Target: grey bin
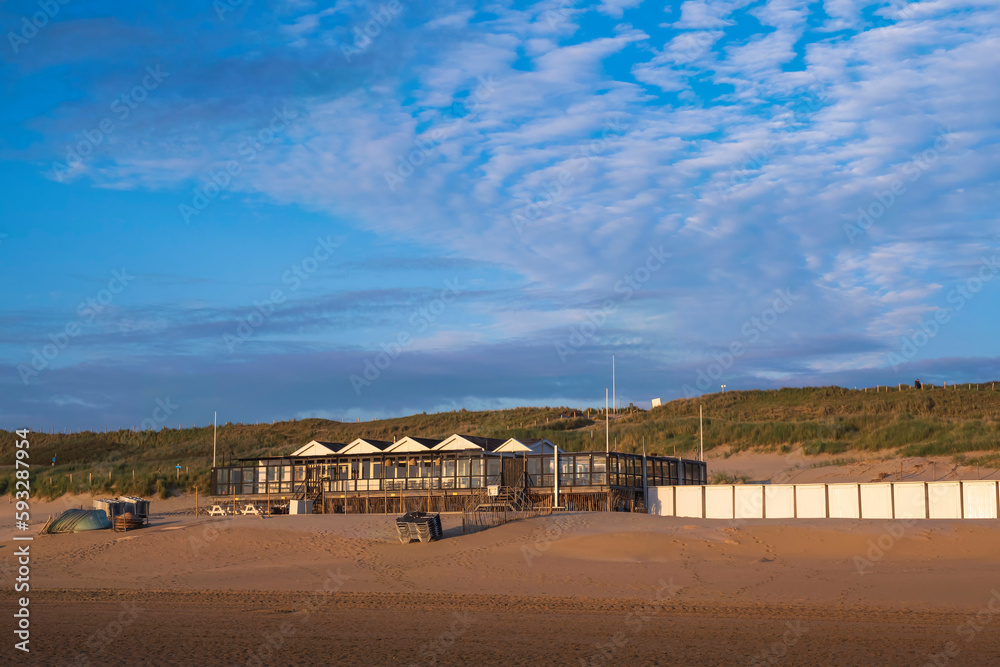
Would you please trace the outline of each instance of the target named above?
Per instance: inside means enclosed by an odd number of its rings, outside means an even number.
[[[149,501],[138,497],[120,496],[118,500],[126,506],[124,511],[131,512],[136,518],[147,519],[149,514]]]
[[[126,510],[126,503],[120,500],[110,499],[99,499],[93,501],[93,506],[95,510],[101,510],[105,512],[109,520],[113,521],[114,518],[123,514]]]

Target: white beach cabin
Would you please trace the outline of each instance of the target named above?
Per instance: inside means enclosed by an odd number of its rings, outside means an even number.
[[[523,452],[539,454],[553,454],[556,445],[547,439],[524,439],[510,438],[494,451],[499,453],[516,452]]]

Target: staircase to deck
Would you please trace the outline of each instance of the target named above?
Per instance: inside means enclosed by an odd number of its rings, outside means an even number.
[[[530,508],[530,504],[521,487],[513,487],[501,486],[498,490],[497,496],[481,495],[477,498],[477,503],[473,511],[494,511],[498,510],[517,511],[525,510]]]

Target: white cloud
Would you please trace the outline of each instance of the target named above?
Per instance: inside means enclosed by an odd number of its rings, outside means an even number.
[[[641,5],[643,0],[601,0],[600,7],[600,11],[615,18],[622,18],[625,10]]]
[[[477,24],[469,13],[452,14],[409,29],[451,35],[446,51],[427,50],[419,60],[348,91],[298,99],[303,117],[234,183],[233,192],[263,195],[280,202],[319,208],[381,234],[443,246],[453,255],[493,262],[522,275],[525,286],[570,294],[605,293],[642,261],[649,245],[663,243],[679,258],[656,277],[658,290],[676,286],[676,293],[623,315],[634,335],[656,337],[651,318],[684,312],[677,346],[725,343],[774,288],[794,287],[805,295],[799,309],[772,333],[778,340],[802,329],[884,342],[936,308],[943,285],[977,261],[995,193],[1000,89],[987,83],[1000,68],[999,12],[980,3],[932,2],[889,28],[863,29],[859,3],[831,0],[824,5],[831,23],[857,32],[805,45],[804,71],[789,71],[805,27],[807,3],[777,0],[762,4],[686,1],[674,31],[660,48],[628,63],[623,60],[650,40],[642,30],[568,38],[575,12],[545,19],[556,3],[523,13],[497,9],[497,18]],[[226,144],[222,130],[206,131],[200,143],[182,140],[195,129],[181,126],[156,140],[123,138],[94,176],[103,184],[161,186],[204,174]],[[530,317],[522,309],[498,316],[468,341],[501,340],[565,326],[581,314],[579,307],[545,304],[552,311]],[[844,225],[902,177],[907,188],[854,245],[844,234]],[[933,145],[939,128],[950,128],[954,140],[912,181],[905,169]],[[734,15],[745,8],[774,31],[734,37]],[[403,161],[411,171],[393,192],[385,181]],[[460,345],[460,332],[449,330],[426,344],[434,346]],[[308,36],[318,21],[313,14],[293,23],[295,35]],[[495,91],[476,97],[483,78],[497,83]],[[613,16],[634,2],[604,5]],[[518,231],[511,220],[517,214],[531,219]],[[538,295],[526,292],[526,312]]]

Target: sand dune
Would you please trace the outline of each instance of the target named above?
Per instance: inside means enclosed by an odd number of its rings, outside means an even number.
[[[908,481],[1000,479],[1000,469],[958,464],[949,456],[899,458],[860,451],[852,451],[841,454],[805,455],[800,446],[786,453],[747,451],[732,453],[724,446],[708,451],[707,458],[710,474],[721,473],[746,477],[752,481],[776,483],[820,483],[894,481]],[[966,452],[965,456],[972,458],[993,452]]]

